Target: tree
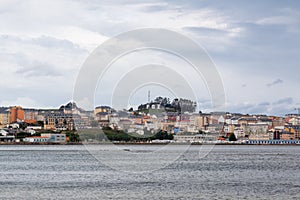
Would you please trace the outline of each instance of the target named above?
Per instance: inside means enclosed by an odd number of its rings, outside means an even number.
[[[196,102],[192,101],[193,100],[183,99],[181,98],[179,101],[180,111],[183,112],[191,112],[191,113],[195,112],[197,106]]]
[[[181,110],[180,103],[178,98],[175,98],[172,102],[171,106],[172,104],[172,108],[176,109],[175,110],[175,111],[180,112],[181,112]]]
[[[30,137],[32,135],[30,133],[24,132],[19,132],[18,134],[17,132],[16,138],[18,139],[22,139],[26,137]]]
[[[237,139],[234,133],[231,133],[229,137],[229,141],[236,141]]]
[[[160,97],[156,97],[154,100],[155,103],[157,103],[161,104],[163,101],[163,97],[159,96]]]
[[[173,135],[169,134],[165,131],[160,130],[160,131],[155,134],[155,135],[151,137],[152,140],[156,139],[161,140],[167,139],[168,140],[173,140],[174,136],[173,138]]]
[[[69,139],[69,142],[80,142],[80,137],[77,132],[69,131],[67,132],[66,133],[66,137],[70,138]]]

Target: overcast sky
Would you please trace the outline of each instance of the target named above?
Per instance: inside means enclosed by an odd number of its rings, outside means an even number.
[[[294,108],[300,107],[300,65],[300,1],[275,1],[271,0],[243,1],[197,1],[145,1],[138,3],[131,1],[113,1],[53,0],[49,1],[31,0],[0,0],[0,106],[19,105],[26,107],[57,107],[71,100],[75,81],[81,66],[92,51],[103,42],[109,38],[124,32],[140,28],[166,28],[188,36],[204,47],[215,64],[223,81],[225,90],[227,111],[247,113],[259,113],[283,115],[287,113],[295,113]]]

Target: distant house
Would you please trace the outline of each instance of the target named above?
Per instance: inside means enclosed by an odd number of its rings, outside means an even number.
[[[98,114],[99,113],[108,113],[108,114],[112,113],[112,108],[108,106],[99,106],[97,107],[96,107],[94,111],[94,115]]]
[[[239,118],[235,117],[231,117],[233,118],[229,118],[225,120],[225,122],[226,124],[230,124],[237,125],[238,123]]]
[[[18,123],[10,123],[12,124],[9,124],[6,126],[14,129],[19,129],[20,128],[20,124]]]
[[[3,142],[11,142],[15,141],[15,136],[9,135],[5,136],[0,136],[0,141]]]
[[[24,121],[27,123],[31,124],[35,124],[37,122],[38,110],[34,109],[25,109],[27,108],[23,109],[24,111]]]
[[[41,130],[42,128],[42,126],[27,126],[27,129],[37,130]]]
[[[35,130],[31,129],[27,129],[26,131],[32,135],[33,135],[37,132]]]
[[[7,131],[3,129],[1,129],[0,132],[1,136],[7,136],[8,135],[8,131]]]
[[[9,123],[9,108],[4,107],[0,107],[0,127],[2,128]]]
[[[43,128],[40,126],[27,126],[26,131],[27,132],[31,134],[32,135],[36,133],[36,130],[40,130]]]
[[[103,126],[107,126],[109,125],[110,117],[111,113],[112,115],[112,111],[111,107],[107,106],[99,106],[95,108],[94,113],[94,119],[99,122],[100,125]]]
[[[257,118],[255,117],[242,117],[240,118],[239,118],[238,122],[240,125],[244,125],[253,124],[257,123]]]
[[[44,120],[44,129],[59,130],[74,130],[74,123],[73,116],[70,114],[66,114],[59,112],[61,113],[49,113],[45,115]]]

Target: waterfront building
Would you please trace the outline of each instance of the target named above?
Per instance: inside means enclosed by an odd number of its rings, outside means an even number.
[[[0,136],[0,142],[11,142],[15,141],[15,136],[11,135],[6,135],[4,136]]]
[[[23,139],[24,142],[39,143],[44,143],[49,142],[49,137],[35,136],[31,136],[33,137],[27,137]]]
[[[41,136],[35,136],[27,137],[22,140],[25,142],[42,143],[65,143],[66,141],[66,134],[58,134],[48,133],[44,133],[46,134],[41,134]]]
[[[273,134],[272,134],[268,131],[269,129],[269,125],[266,123],[256,123],[250,124],[244,124],[240,126],[244,129],[245,136],[248,136],[249,140],[268,140],[273,138]]]
[[[196,134],[186,135],[182,134],[174,135],[174,139],[175,143],[199,143],[211,141],[216,141],[218,137],[218,134],[213,134],[209,133],[211,134]]]
[[[49,142],[58,143],[62,143],[66,142],[66,134],[62,134],[61,132],[61,134],[45,133],[46,134],[41,134],[42,137],[47,137],[49,138]]]
[[[292,136],[294,140],[300,140],[300,125],[287,125],[289,126],[285,126],[284,129],[285,132],[288,132],[292,135],[290,136],[292,139]]]

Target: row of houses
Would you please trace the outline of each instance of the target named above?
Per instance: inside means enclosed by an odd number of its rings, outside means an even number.
[[[38,143],[65,143],[66,141],[66,134],[58,134],[48,133],[44,133],[46,134],[41,134],[41,136],[35,136],[27,137],[23,139],[23,142]]]
[[[98,127],[99,128],[109,126],[113,129],[122,130],[132,133],[137,133],[141,135],[154,133],[158,130],[162,130],[175,135],[195,135],[202,132],[216,136],[216,135],[226,137],[231,134],[235,135],[237,139],[244,140],[291,139],[299,139],[300,116],[295,114],[289,114],[284,117],[260,115],[245,115],[237,113],[220,112],[202,113],[188,113],[168,112],[158,107],[148,107],[146,112],[142,112],[130,110],[117,111],[108,106],[98,106],[92,111],[86,111],[77,107],[75,103],[69,103],[57,109],[24,109],[18,106],[7,108],[0,108],[0,128],[9,127],[18,129],[19,123],[27,123],[27,129],[33,131],[37,128],[44,130],[72,130],[84,128]]]
[[[111,128],[124,130],[130,132],[135,132],[142,135],[150,131],[154,132],[158,130],[163,130],[176,135],[188,135],[192,134],[196,135],[200,132],[204,132],[215,136],[217,135],[227,137],[231,134],[235,134],[236,138],[242,140],[260,140],[283,139],[288,139],[292,140],[296,139],[300,139],[299,134],[300,116],[296,115],[288,115],[285,117],[258,115],[245,115],[221,112],[203,113],[186,113],[180,114],[172,112],[163,112],[152,114],[150,110],[147,114],[143,113],[127,112],[124,111],[120,112],[113,112],[111,108],[107,107],[97,107],[94,112],[95,119],[102,126],[111,126]]]
[[[42,129],[49,130],[75,130],[75,120],[77,121],[76,125],[80,127],[85,127],[90,126],[90,124],[93,120],[93,111],[85,111],[77,107],[75,103],[69,103],[66,105],[62,106],[58,109],[31,109],[23,108],[19,106],[15,106],[7,108],[1,107],[0,110],[0,129],[9,127],[14,128],[18,128],[20,124],[24,123],[33,128],[36,126],[42,126]]]
[[[45,133],[38,136],[34,136],[26,137],[22,139],[22,142],[35,143],[64,143],[67,141],[66,134],[61,133],[57,134],[51,133]],[[0,142],[6,142],[4,143],[13,142],[20,142],[20,139],[15,139],[17,138],[13,135],[1,135],[0,138]]]

